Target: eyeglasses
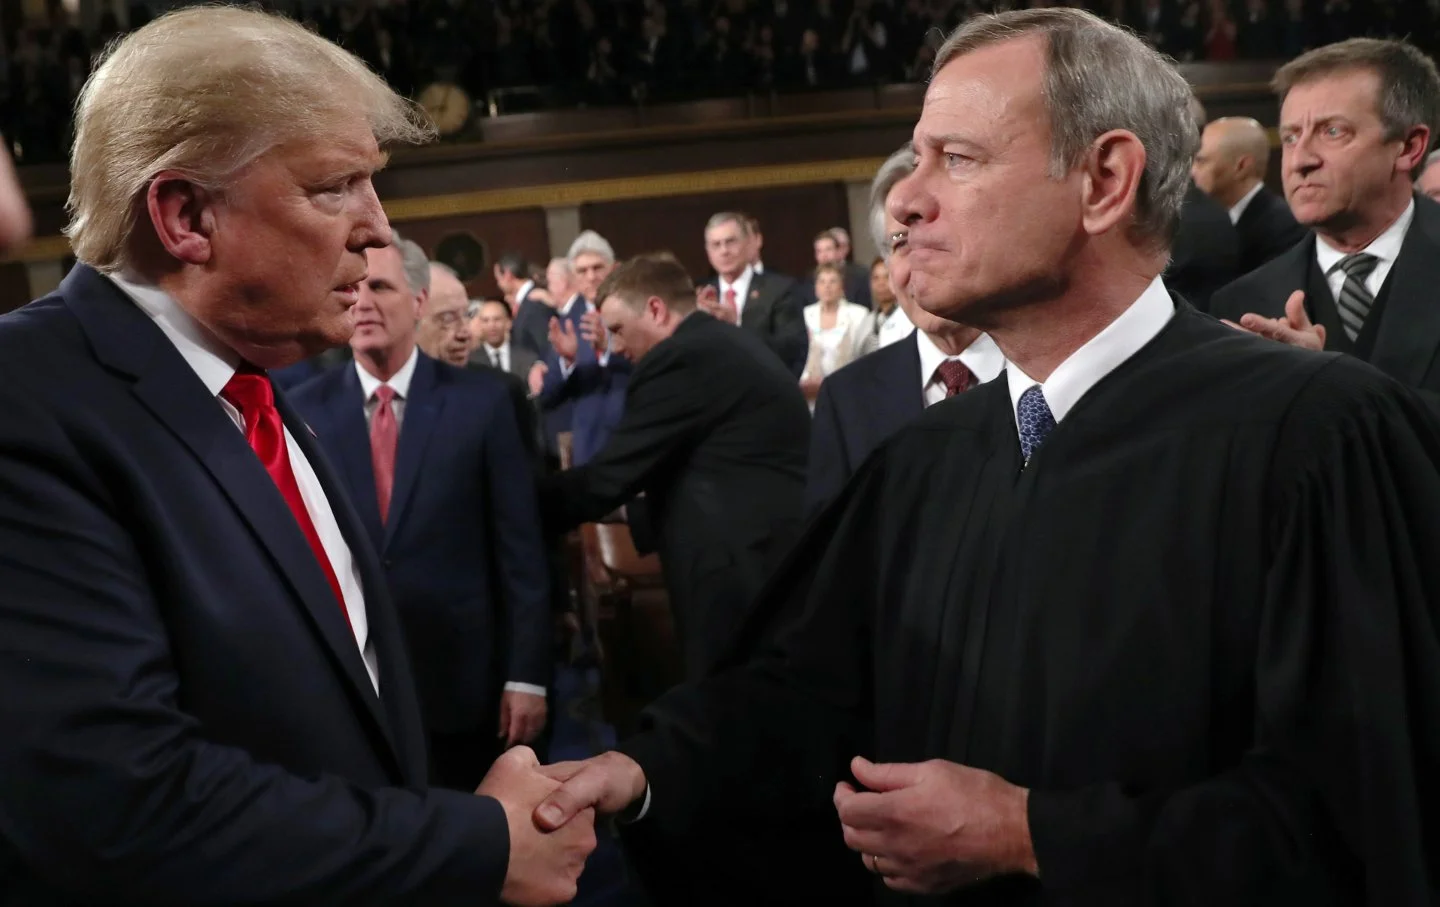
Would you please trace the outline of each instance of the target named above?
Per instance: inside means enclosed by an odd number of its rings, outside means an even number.
[[[466,322],[465,312],[452,310],[438,313],[431,316],[432,323],[443,330],[454,331]]]

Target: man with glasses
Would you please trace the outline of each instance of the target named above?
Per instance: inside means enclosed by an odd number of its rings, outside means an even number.
[[[463,370],[469,344],[464,287],[443,265],[431,265],[418,245],[397,235],[392,246],[367,251],[368,272],[355,307],[354,362],[332,370],[296,389],[292,400],[338,468],[382,561],[410,648],[432,757],[431,781],[439,786],[472,791],[504,747],[537,740],[546,722],[550,647],[548,585],[531,462],[506,377],[491,370]]]

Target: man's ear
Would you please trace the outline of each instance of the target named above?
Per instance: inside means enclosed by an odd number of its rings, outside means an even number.
[[[1428,150],[1431,133],[1429,128],[1423,125],[1416,125],[1402,139],[1402,149],[1396,167],[1399,172],[1406,174],[1412,174],[1422,165]]]
[[[1128,222],[1136,212],[1138,188],[1146,165],[1146,152],[1138,137],[1126,130],[1110,130],[1095,140],[1084,164],[1084,195],[1082,199],[1082,219],[1086,231],[1092,235],[1099,235]]]
[[[212,242],[216,224],[217,196],[174,171],[164,171],[154,177],[147,188],[146,205],[151,224],[160,243],[171,256],[186,264],[201,265],[209,262],[212,252]]]

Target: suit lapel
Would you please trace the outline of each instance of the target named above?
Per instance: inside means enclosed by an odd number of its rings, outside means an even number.
[[[1423,385],[1440,345],[1440,308],[1434,301],[1435,286],[1440,283],[1440,206],[1423,197],[1417,197],[1414,218],[1402,245],[1401,251],[1386,281],[1386,298],[1369,363],[1414,388]]]
[[[874,395],[873,404],[877,413],[893,412],[899,418],[897,424],[905,424],[917,417],[924,411],[924,395],[920,372],[920,360],[916,335],[914,331],[896,345],[904,348],[904,353],[891,356],[889,367],[875,370]]]
[[[753,274],[751,279],[741,316],[741,326],[756,332],[765,333],[768,328],[774,303],[773,294],[769,292],[771,285],[762,274]]]
[[[403,640],[389,595],[387,582],[378,559],[371,535],[375,532],[354,508],[326,455],[282,394],[277,394],[277,404],[287,425],[320,481],[359,574],[365,599],[369,639],[379,666],[381,689],[392,691],[381,698],[375,717],[385,731],[401,775],[410,784],[421,784],[426,769],[424,753],[413,744],[424,737],[410,713],[415,711],[414,702],[399,693],[411,687],[411,681],[402,676],[407,669]],[[354,402],[361,402],[358,380],[352,367],[342,370],[354,383]],[[374,485],[371,481],[369,501],[374,508]],[[369,451],[367,435],[364,439],[364,452]]]
[[[422,354],[418,357],[405,405],[397,451],[395,473],[389,514],[384,530],[382,551],[388,546],[405,514],[406,506],[414,491],[426,447],[436,425],[443,402],[439,381],[439,370],[436,361]]]
[[[372,546],[379,550],[383,540],[378,504],[363,391],[354,364],[337,369],[331,405],[326,408],[327,423],[320,430],[339,469]]]

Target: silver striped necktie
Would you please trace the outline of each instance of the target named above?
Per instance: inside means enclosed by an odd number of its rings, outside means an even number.
[[[1365,284],[1366,278],[1373,272],[1379,261],[1377,256],[1364,252],[1347,255],[1330,270],[1341,269],[1346,273],[1337,302],[1343,329],[1350,340],[1354,342],[1363,328],[1365,320],[1374,304],[1374,297]]]

